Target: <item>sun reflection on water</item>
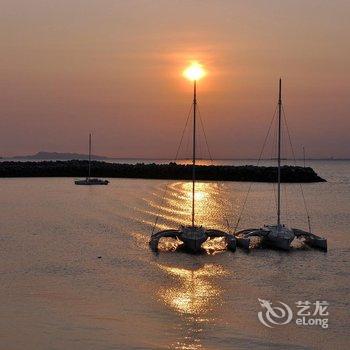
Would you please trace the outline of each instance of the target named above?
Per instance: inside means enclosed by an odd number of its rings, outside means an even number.
[[[181,225],[185,225],[191,223],[192,203],[192,182],[183,182],[179,183],[174,183],[169,189],[169,195],[163,207],[171,210],[170,212],[165,209],[163,212],[165,219],[170,219],[177,222]],[[195,188],[195,221],[197,225],[213,225],[213,222],[217,221],[218,217],[218,213],[224,211],[218,200],[218,188],[216,183],[202,182],[197,182]]]
[[[157,231],[168,229],[178,229],[180,226],[191,225],[192,203],[192,182],[173,182],[167,186],[166,195],[163,200],[156,194],[157,201],[150,201],[149,206],[154,209],[150,213],[158,216],[157,223]],[[228,210],[228,202],[224,195],[219,184],[211,182],[197,182],[195,189],[195,225],[202,226],[206,228],[216,228],[227,232],[227,221],[225,221],[225,214]],[[226,250],[226,242],[221,238],[207,240],[202,246],[208,254],[216,254]],[[158,247],[159,251],[174,251],[183,243],[177,239],[169,238],[161,238]]]
[[[197,201],[201,201],[207,198],[210,193],[210,188],[211,190],[212,184],[210,183],[196,183],[195,188],[195,200]],[[192,201],[192,183],[190,183],[186,182],[185,184],[184,182],[182,188],[185,192],[186,197]]]
[[[176,287],[165,288],[160,291],[160,297],[164,302],[165,304],[181,314],[184,314],[198,316],[202,321],[206,320],[205,316],[210,310],[215,303],[215,299],[220,293],[220,289],[211,280],[212,277],[225,274],[223,267],[219,265],[209,264],[204,264],[200,269],[189,269],[159,265],[159,267],[180,282],[180,284],[176,283]]]
[[[213,320],[213,310],[220,302],[221,288],[214,280],[215,276],[221,276],[227,274],[221,265],[211,264],[205,264],[196,269],[188,269],[180,267],[171,267],[158,264],[159,268],[167,273],[174,281],[171,287],[164,287],[160,289],[158,296],[168,308],[175,311],[179,316],[184,317],[186,326],[183,332],[185,336],[170,347],[177,349],[197,350],[203,348],[200,339],[200,335],[203,330],[203,325]]]

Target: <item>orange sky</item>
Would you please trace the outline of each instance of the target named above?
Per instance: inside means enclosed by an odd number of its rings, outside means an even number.
[[[348,0],[320,1],[278,0],[262,1],[183,1],[39,0],[2,0],[0,16],[0,99],[1,111],[0,134],[0,155],[29,154],[40,150],[64,152],[86,152],[87,134],[91,131],[94,135],[94,153],[119,157],[173,157],[176,149],[191,101],[192,85],[181,76],[188,60],[195,59],[204,64],[208,71],[206,78],[200,81],[198,88],[199,103],[212,153],[215,158],[234,158],[257,157],[276,103],[278,77],[283,77],[285,107],[296,150],[299,155],[302,143],[307,149],[308,155],[314,157],[350,157],[349,131],[350,89],[350,4]]]

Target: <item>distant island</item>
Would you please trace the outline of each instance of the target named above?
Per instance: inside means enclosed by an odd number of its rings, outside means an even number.
[[[53,152],[41,151],[34,154],[13,156],[9,157],[4,156],[0,157],[1,160],[11,160],[15,159],[22,160],[88,160],[90,155],[80,153],[68,152]],[[143,161],[147,161],[148,164],[151,161],[165,161],[169,162],[172,161],[168,158],[154,158],[132,157],[110,157],[94,155],[91,155],[91,160],[110,160],[123,161],[128,160]],[[257,158],[217,158],[214,160],[221,161],[256,161]],[[350,160],[349,158],[339,158],[329,157],[327,158],[305,158],[306,161],[311,160]],[[293,161],[297,160],[302,161],[305,159],[299,158],[294,159],[284,158],[283,157],[282,161]],[[274,158],[262,158],[261,161],[272,161],[277,160]],[[192,158],[185,158],[181,160],[192,160]],[[200,160],[211,160],[204,158]]]
[[[112,163],[101,161],[92,161],[91,166],[92,176],[114,178],[131,178],[154,179],[185,180],[191,180],[192,176],[192,165],[185,165],[173,163],[165,164],[146,164],[142,163],[134,164],[128,164]],[[88,161],[82,160],[70,160],[66,161],[2,161],[0,164],[0,177],[85,177],[88,172]],[[242,166],[214,165],[198,165],[196,168],[196,180],[221,181],[241,181],[264,182],[276,182],[277,178],[277,168],[269,166],[258,166],[246,165]],[[289,183],[301,183],[322,182],[326,181],[316,174],[316,173],[311,167],[287,166],[281,166],[281,181]]]
[[[35,154],[31,155],[27,155],[7,156],[0,156],[0,159],[5,160],[88,160],[88,154],[84,154],[69,152],[54,152],[40,151]],[[172,161],[168,158],[154,158],[132,157],[111,157],[96,155],[91,155],[91,160],[124,160],[151,161]],[[221,161],[256,161],[257,158],[218,158],[214,160]],[[313,160],[349,160],[349,158],[337,158],[329,157],[327,158],[305,158],[306,161]],[[281,160],[288,161],[288,160],[293,161],[295,160],[302,161],[305,159],[300,158],[292,159],[284,158]],[[276,160],[275,158],[262,158],[261,161],[271,161]],[[192,160],[192,158],[185,158],[181,160]],[[204,158],[200,160],[211,160],[209,159],[204,159]]]
[[[12,157],[2,157],[2,159],[7,159],[40,160],[75,160],[73,159],[82,160],[88,160],[89,156],[87,154],[71,153],[50,152],[40,151],[33,155],[14,156]],[[91,159],[98,160],[106,160],[110,158],[103,156],[91,155]]]

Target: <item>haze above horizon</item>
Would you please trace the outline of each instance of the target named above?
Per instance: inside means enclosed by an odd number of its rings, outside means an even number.
[[[283,77],[283,100],[297,157],[301,157],[301,145],[306,146],[308,158],[350,158],[349,136],[350,46],[348,38],[350,5],[348,1],[249,1],[185,1],[175,2],[91,0],[83,2],[65,0],[45,2],[33,0],[3,0],[0,16],[1,78],[0,82],[1,94],[0,156],[31,154],[43,149],[47,151],[86,153],[88,132],[94,133],[93,153],[117,158],[173,158],[192,101],[192,85],[182,77],[183,69],[193,60],[200,62],[208,73],[198,84],[198,100],[213,158],[257,158],[277,102],[278,77]]]

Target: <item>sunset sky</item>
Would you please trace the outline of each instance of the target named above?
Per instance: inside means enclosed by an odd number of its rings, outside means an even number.
[[[198,99],[212,153],[215,158],[234,158],[257,157],[277,101],[278,78],[282,77],[285,109],[297,154],[301,155],[301,144],[305,146],[310,157],[350,157],[350,19],[350,1],[292,0],[149,1],[75,0],[0,0],[0,111],[0,155],[30,154],[42,151],[75,152],[86,153],[88,133],[94,133],[94,154],[119,157],[170,158],[174,156],[192,99],[192,85],[181,74],[191,60],[198,60],[209,72],[198,84]]]

